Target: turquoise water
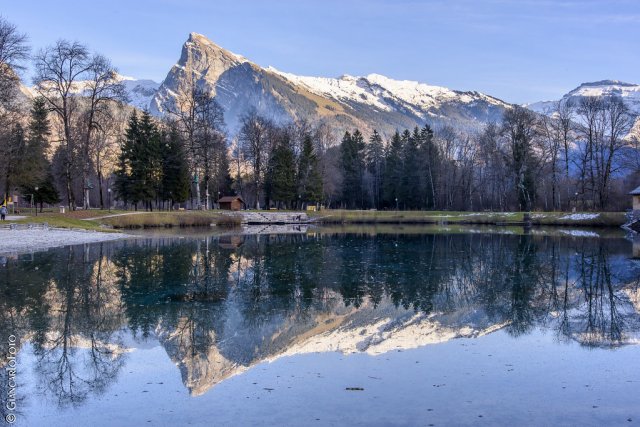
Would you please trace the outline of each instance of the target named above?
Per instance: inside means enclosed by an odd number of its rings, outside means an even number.
[[[624,239],[596,237],[588,233],[504,234],[481,229],[447,233],[416,229],[379,232],[364,227],[355,233],[318,229],[299,234],[158,236],[56,249],[0,259],[1,365],[8,372],[12,346],[17,351],[15,403],[9,395],[8,375],[3,375],[3,417],[15,413],[16,425],[472,425],[480,424],[631,425],[640,422],[640,263],[632,257],[632,243]],[[13,411],[6,410],[8,400],[16,404]]]

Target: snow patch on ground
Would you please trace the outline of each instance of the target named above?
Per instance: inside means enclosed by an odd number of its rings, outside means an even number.
[[[578,230],[559,230],[560,233],[576,237],[600,237],[598,233],[590,231]]]
[[[478,212],[476,213],[463,214],[460,216],[512,216],[516,214],[517,213],[511,212]]]
[[[595,213],[596,214],[575,213],[573,214],[567,215],[560,218],[558,219],[565,220],[587,220],[594,219],[599,217],[599,214]]]
[[[0,254],[23,253],[35,252],[55,247],[115,240],[129,237],[129,235],[121,233],[109,233],[101,232],[49,229],[50,230],[36,229],[27,229],[25,230],[0,230]]]

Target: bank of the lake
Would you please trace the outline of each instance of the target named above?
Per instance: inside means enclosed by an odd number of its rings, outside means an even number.
[[[464,212],[442,211],[386,211],[364,210],[326,210],[310,214],[313,221],[328,224],[444,224],[499,225],[508,226],[528,223],[532,225],[557,226],[569,227],[573,226],[588,227],[619,227],[626,223],[626,214],[622,212],[531,212],[527,221],[523,212]]]
[[[107,232],[120,229],[188,227],[209,227],[213,226],[236,228],[244,224],[332,224],[407,224],[472,225],[519,226],[525,225],[540,226],[581,227],[621,227],[627,220],[625,212],[534,212],[527,214],[520,212],[465,212],[443,211],[386,211],[364,210],[323,210],[318,212],[288,211],[266,211],[250,210],[234,212],[217,210],[205,211],[158,211],[154,212],[136,211],[105,211],[92,210],[69,212],[64,214],[49,212],[37,215],[26,215],[18,220],[5,223],[30,224],[46,224],[51,227]]]

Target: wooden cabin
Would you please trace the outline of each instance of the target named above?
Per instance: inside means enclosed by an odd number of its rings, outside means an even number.
[[[234,235],[229,236],[221,236],[219,239],[218,244],[220,248],[232,250],[237,248],[242,245],[244,240],[244,236]]]
[[[638,187],[635,189],[628,194],[632,196],[632,207],[634,211],[639,211],[640,213],[640,187]]]
[[[237,211],[243,209],[246,205],[243,199],[239,196],[224,196],[218,200],[219,208],[225,210]]]

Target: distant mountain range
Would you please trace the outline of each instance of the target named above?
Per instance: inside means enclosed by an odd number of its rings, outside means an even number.
[[[504,111],[512,105],[499,99],[476,91],[464,92],[412,81],[400,81],[376,74],[360,77],[345,75],[339,78],[305,77],[283,72],[271,67],[264,68],[217,45],[201,34],[191,33],[183,46],[180,58],[171,68],[162,83],[120,76],[129,94],[130,104],[140,109],[148,109],[153,115],[162,116],[174,105],[176,98],[187,91],[191,82],[213,93],[224,109],[227,126],[232,133],[237,132],[242,115],[254,107],[259,113],[280,123],[294,119],[323,120],[339,134],[347,129],[358,128],[366,132],[376,129],[387,136],[397,129],[413,128],[428,123],[433,126],[448,124],[465,129],[477,129],[491,121],[499,121]],[[578,101],[581,97],[596,95],[616,95],[621,97],[633,113],[640,115],[640,85],[611,80],[585,83],[562,97]],[[555,101],[544,101],[523,105],[543,115]]]
[[[631,113],[636,116],[635,122],[627,136],[640,136],[640,85],[622,82],[615,80],[604,80],[595,82],[581,84],[580,86],[564,95],[561,100],[566,101],[570,101],[574,106],[578,106],[581,100],[590,96],[613,96],[620,97],[628,108]],[[524,104],[524,106],[540,114],[551,114],[555,104],[560,100],[544,101],[528,104]]]
[[[617,96],[623,99],[624,103],[628,106],[631,112],[636,115],[640,115],[640,85],[622,82],[615,80],[605,80],[601,81],[581,84],[580,86],[564,95],[561,100],[569,100],[577,106],[582,98],[590,96]],[[545,101],[526,104],[524,106],[536,112],[544,114],[548,112],[558,100],[552,101]]]

